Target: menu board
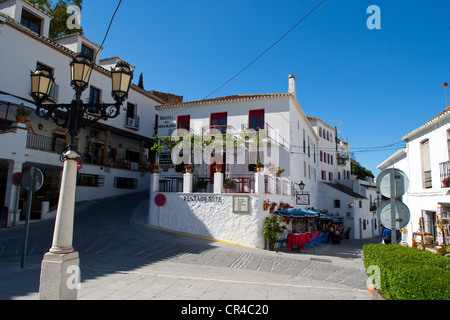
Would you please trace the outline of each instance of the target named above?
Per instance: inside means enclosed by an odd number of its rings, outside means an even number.
[[[237,196],[233,196],[233,213],[237,213],[246,214],[250,213],[250,197],[248,196],[241,195]]]

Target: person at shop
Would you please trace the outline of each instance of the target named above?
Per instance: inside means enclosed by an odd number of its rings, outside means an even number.
[[[391,244],[391,229],[385,228],[382,233],[382,243],[385,244]],[[397,242],[397,244],[401,242],[402,235],[401,234],[400,230],[396,230]]]
[[[335,243],[337,244],[341,244],[342,229],[340,225],[338,224],[336,224],[335,227]]]

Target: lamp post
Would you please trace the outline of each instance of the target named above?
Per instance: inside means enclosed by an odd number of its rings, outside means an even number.
[[[80,156],[73,143],[80,129],[94,124],[100,120],[106,120],[117,117],[120,113],[120,107],[127,98],[133,75],[128,65],[121,61],[111,70],[112,88],[112,96],[116,103],[94,103],[84,104],[81,99],[82,93],[88,87],[94,64],[85,55],[77,54],[70,63],[71,79],[71,85],[75,91],[74,100],[68,104],[43,104],[49,96],[51,88],[54,82],[52,71],[44,67],[40,67],[35,71],[31,73],[31,94],[37,106],[36,113],[39,117],[52,120],[59,126],[65,128],[70,136],[70,142],[63,155],[64,163],[63,173],[52,245],[49,252],[45,254],[42,262],[40,284],[40,298],[44,300],[67,300],[76,299],[78,285],[73,283],[75,278],[79,273],[79,261],[78,254],[72,246],[77,167]]]

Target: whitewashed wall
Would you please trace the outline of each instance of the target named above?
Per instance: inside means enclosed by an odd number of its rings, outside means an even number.
[[[263,248],[265,244],[262,232],[264,223],[268,212],[263,211],[263,200],[256,195],[248,195],[250,198],[250,214],[233,213],[232,201],[233,197],[231,194],[196,194],[162,193],[167,197],[167,202],[165,206],[161,207],[156,206],[154,201],[155,197],[158,193],[152,193],[150,197],[149,219],[148,221],[151,226],[202,236],[214,239],[256,248]],[[189,197],[211,197],[212,201],[185,201],[185,199],[193,199]]]

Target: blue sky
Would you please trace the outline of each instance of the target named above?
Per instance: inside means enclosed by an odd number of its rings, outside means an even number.
[[[377,175],[376,166],[393,153],[396,149],[379,147],[401,142],[402,137],[423,124],[445,109],[444,82],[450,82],[450,1],[438,0],[421,1],[391,0],[326,0],[317,10],[260,59],[231,82],[210,97],[238,94],[288,92],[288,74],[296,74],[297,97],[305,113],[319,118],[333,126],[340,122],[341,137],[349,142],[357,161]],[[318,0],[123,0],[105,44],[101,57],[118,56],[136,66],[135,77],[136,84],[140,73],[144,74],[145,89],[167,92],[184,96],[185,101],[204,99],[267,49],[321,1]],[[118,0],[86,0],[83,7],[81,24],[87,37],[97,43],[101,43]],[[377,5],[381,11],[381,29],[368,30],[366,22],[371,15],[366,12],[369,5]]]

